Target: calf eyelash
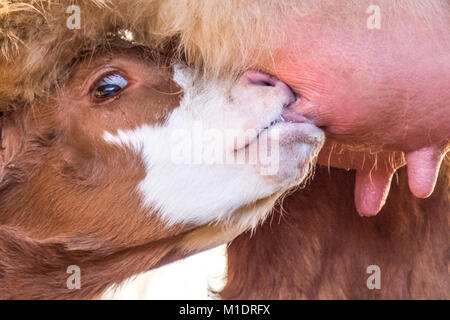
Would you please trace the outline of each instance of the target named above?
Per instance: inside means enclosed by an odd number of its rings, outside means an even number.
[[[128,81],[118,73],[114,73],[104,77],[96,86],[94,94],[95,98],[100,99],[104,99],[112,97],[116,95],[121,91],[128,85]]]
[[[123,88],[128,84],[128,81],[123,77],[119,74],[115,73],[113,74],[111,74],[105,77],[100,81],[98,85],[100,86],[110,84],[115,84]]]

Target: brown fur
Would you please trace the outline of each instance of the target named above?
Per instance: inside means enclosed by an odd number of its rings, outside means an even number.
[[[240,236],[231,243],[228,249],[228,281],[220,296],[225,299],[450,299],[450,288],[448,266],[450,258],[449,236],[450,180],[449,161],[443,166],[436,189],[429,199],[419,200],[409,193],[405,168],[401,169],[394,180],[386,205],[377,216],[370,218],[360,218],[355,209],[353,200],[354,174],[340,169],[319,168],[311,184],[287,198],[282,206],[284,210],[270,219],[252,236],[248,233]],[[381,270],[381,290],[369,290],[365,282],[370,275],[365,272],[368,265],[378,265]]]

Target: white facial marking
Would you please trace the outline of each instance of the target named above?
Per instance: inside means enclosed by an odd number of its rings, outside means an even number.
[[[146,177],[138,184],[138,190],[142,194],[144,206],[152,212],[156,212],[169,225],[180,223],[191,223],[200,225],[218,222],[239,224],[244,229],[256,226],[272,207],[277,197],[289,187],[301,181],[309,169],[311,158],[315,156],[317,146],[297,142],[294,149],[289,148],[290,152],[301,152],[295,158],[294,169],[290,170],[281,168],[283,179],[277,179],[276,173],[272,176],[264,176],[256,165],[245,163],[206,163],[202,162],[176,163],[173,150],[180,147],[180,139],[173,139],[183,131],[192,136],[191,143],[210,148],[221,149],[224,154],[233,154],[235,146],[220,139],[205,139],[192,133],[197,124],[218,134],[234,129],[244,130],[261,128],[278,118],[283,107],[279,95],[275,91],[262,96],[240,94],[251,89],[245,87],[230,99],[230,94],[225,91],[222,83],[218,82],[199,87],[195,85],[189,69],[174,66],[174,81],[185,91],[179,107],[173,110],[165,124],[157,126],[144,125],[132,130],[118,130],[116,134],[104,132],[104,140],[109,143],[125,147],[142,157],[146,170]],[[261,208],[251,209],[253,202],[268,197],[273,197]],[[231,215],[243,206],[249,206],[248,214],[240,214],[237,222]],[[287,176],[285,170],[291,172],[291,177]],[[305,162],[299,170],[299,162]],[[281,155],[290,153],[282,150]],[[279,142],[277,137],[272,143]]]

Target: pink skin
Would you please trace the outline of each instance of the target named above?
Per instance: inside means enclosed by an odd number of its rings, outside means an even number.
[[[356,208],[361,215],[370,216],[377,214],[382,207],[388,194],[392,177],[397,169],[407,164],[410,189],[417,197],[425,198],[432,193],[441,161],[450,148],[450,37],[447,26],[439,24],[429,25],[406,16],[401,19],[385,22],[381,30],[370,30],[365,27],[367,16],[363,11],[360,18],[336,14],[332,23],[324,24],[324,18],[316,15],[304,17],[288,26],[288,42],[275,58],[275,67],[268,70],[290,85],[300,98],[291,108],[307,117],[326,130],[328,140],[319,157],[320,164],[356,170],[355,199]]]

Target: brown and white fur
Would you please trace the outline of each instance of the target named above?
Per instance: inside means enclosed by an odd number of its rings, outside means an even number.
[[[279,80],[258,72],[246,72],[232,84],[221,81],[204,81],[189,68],[166,59],[145,46],[127,42],[113,37],[106,46],[99,46],[72,57],[68,74],[51,85],[46,94],[24,101],[9,99],[3,108],[0,195],[0,298],[98,298],[110,285],[117,284],[131,276],[193,253],[230,241],[245,230],[255,228],[266,216],[283,193],[305,180],[324,138],[322,130],[307,122],[280,122],[272,125],[296,98],[289,88]],[[192,143],[230,155],[232,159],[248,154],[251,147],[266,137],[273,152],[279,146],[279,168],[270,174],[265,173],[259,157],[255,163],[177,163],[172,156],[180,145],[180,133],[189,134],[198,125],[226,135],[232,132],[230,143],[195,137]],[[95,96],[106,77],[119,75],[127,84],[114,95],[105,97]],[[81,289],[67,288],[67,267],[77,265],[81,271]],[[48,57],[37,55],[37,65]],[[241,139],[247,131],[254,132]],[[7,63],[3,62],[3,70],[7,70]],[[15,80],[9,72],[11,84]]]

